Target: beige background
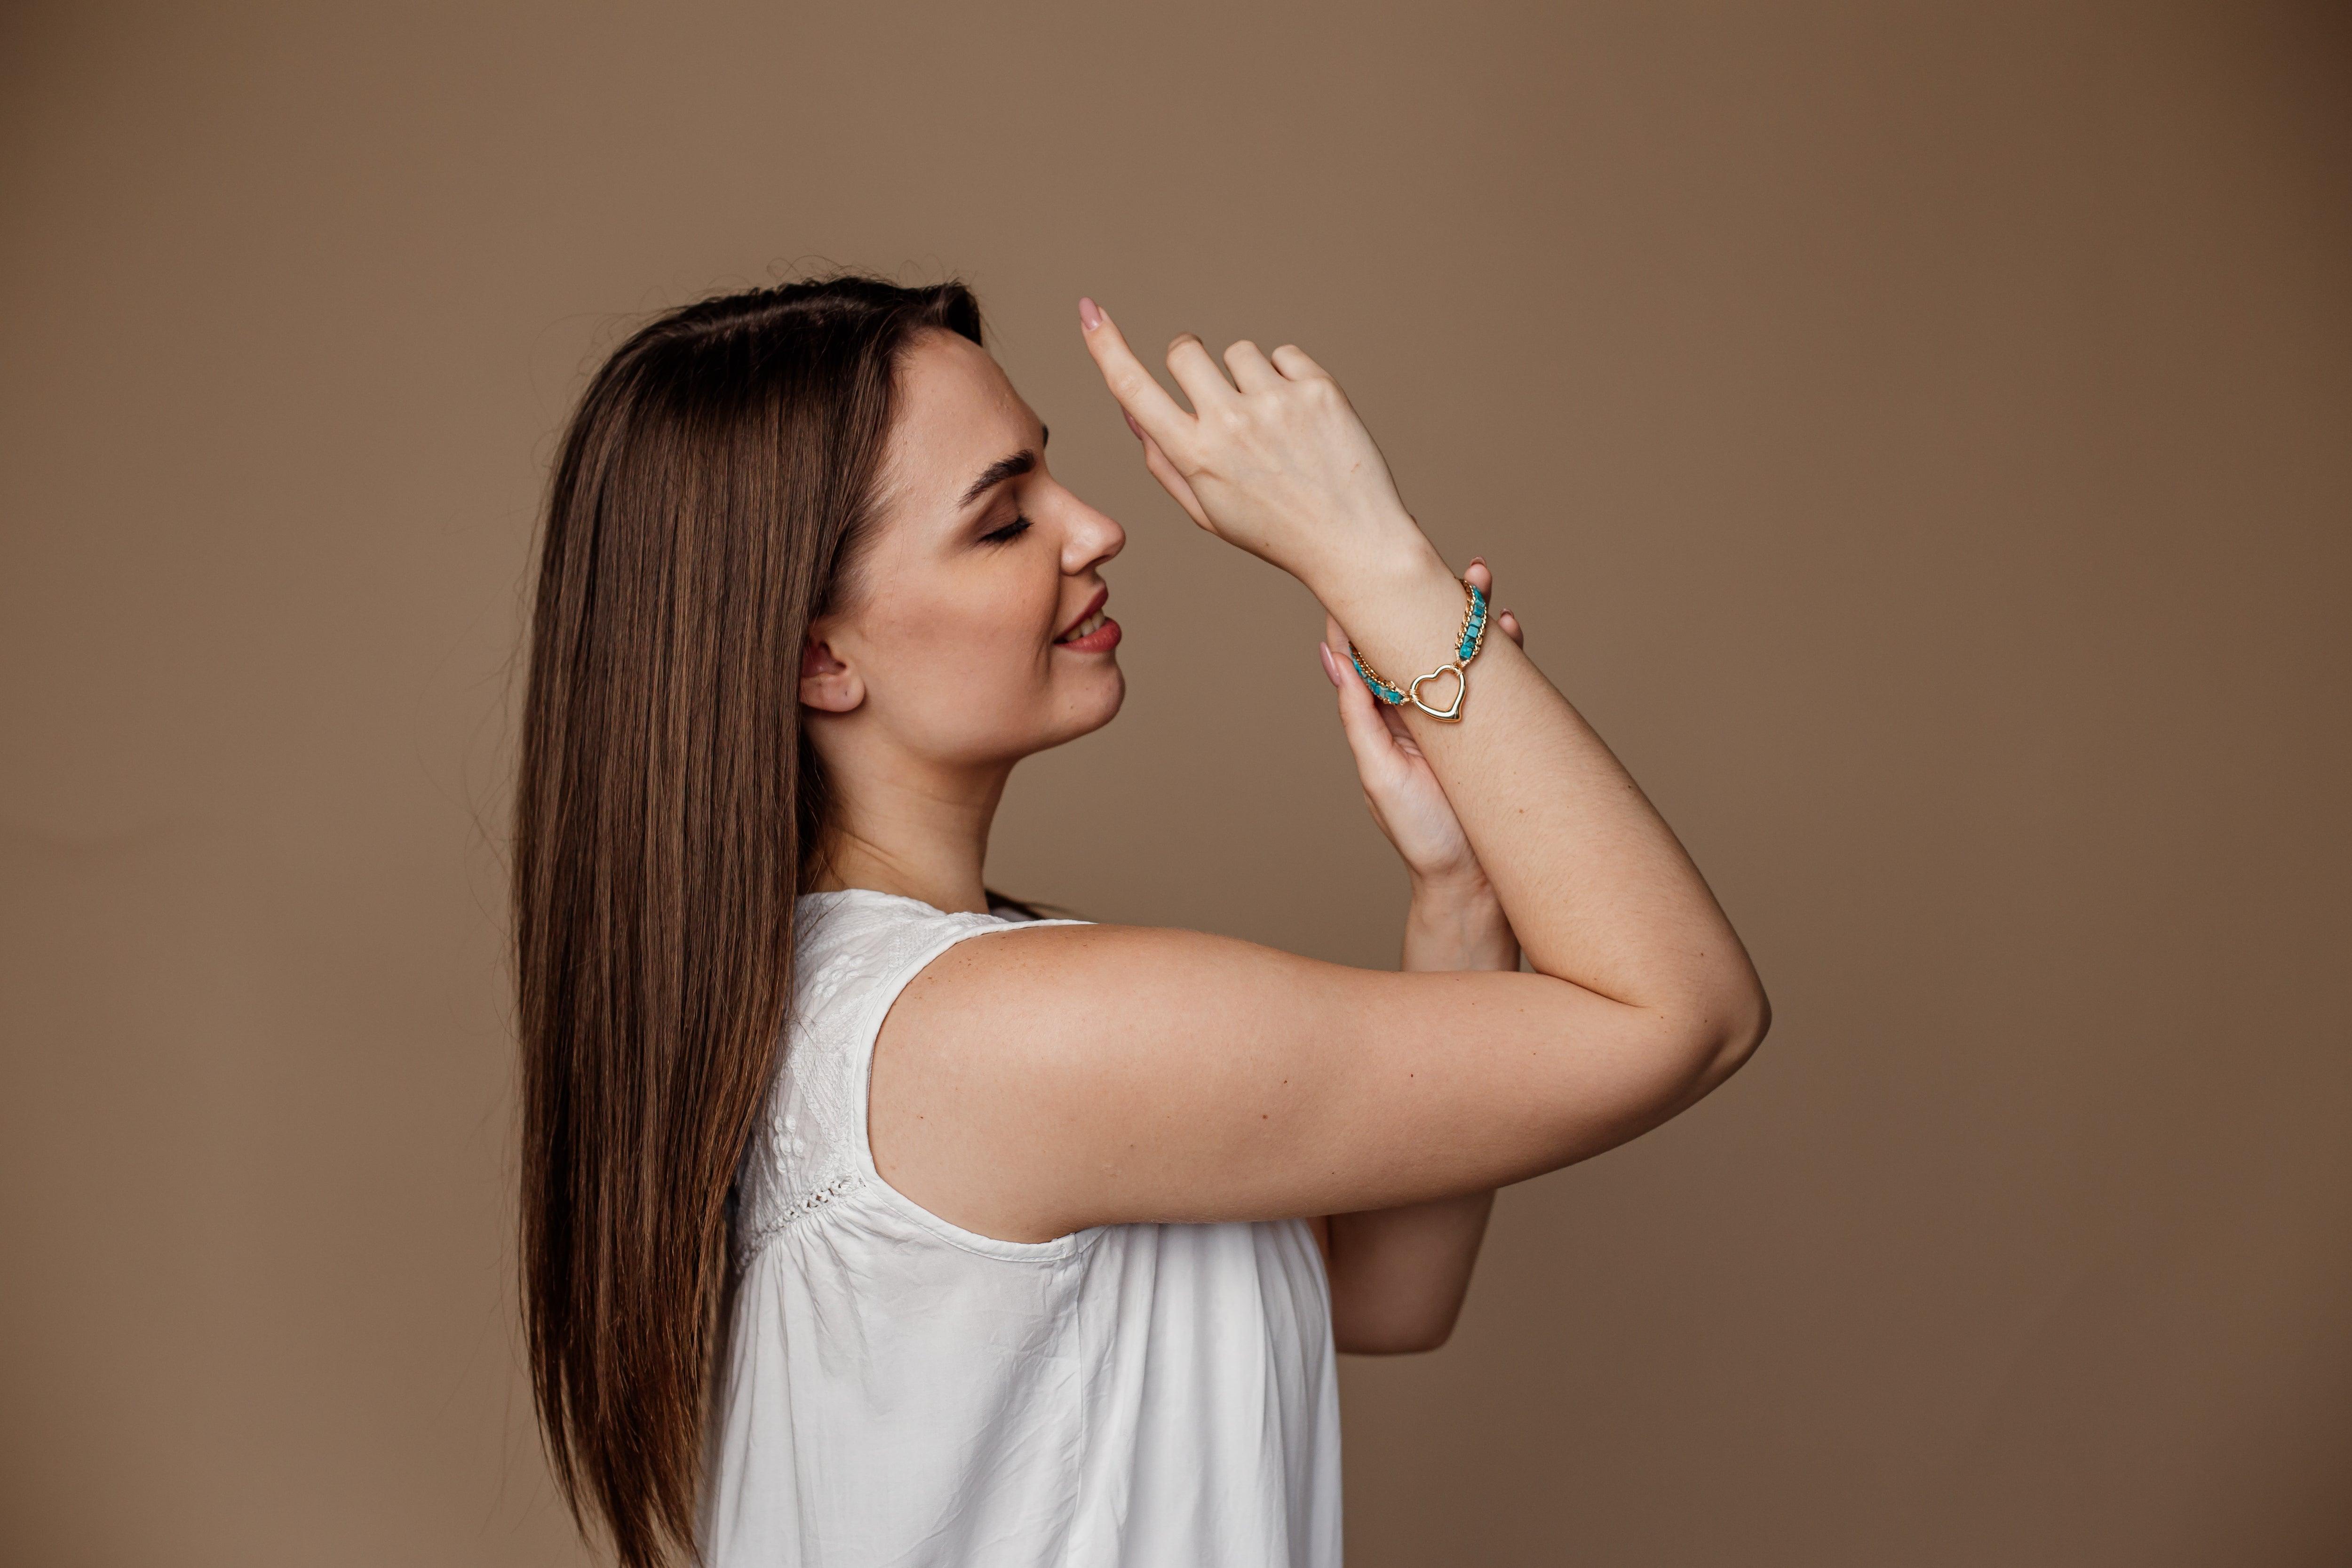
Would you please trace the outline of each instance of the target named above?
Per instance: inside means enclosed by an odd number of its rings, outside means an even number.
[[[1204,926],[1365,964],[1390,961],[1403,889],[1356,798],[1301,590],[1192,530],[1154,489],[1079,351],[1072,301],[1095,291],[1138,337],[1299,339],[1343,375],[1444,549],[1489,556],[1540,660],[1610,737],[1690,844],[1759,960],[1780,1018],[1765,1053],[1712,1102],[1638,1145],[1507,1194],[1457,1341],[1428,1359],[1349,1365],[1346,1385],[1353,1564],[2342,1564],[2352,1549],[2352,1057],[2347,1057],[2347,558],[2352,552],[2352,32],[2332,5],[1262,5],[11,6],[0,25],[0,1558],[44,1566],[574,1563],[537,1454],[511,1328],[510,1083],[499,850],[520,589],[551,436],[593,360],[642,312],[824,260],[973,281],[1065,477],[1130,525],[1113,582],[1132,695],[1110,731],[1024,769],[1002,822],[996,880],[1108,918]]]

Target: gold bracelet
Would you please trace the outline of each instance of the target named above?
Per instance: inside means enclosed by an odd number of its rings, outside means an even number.
[[[1487,619],[1486,598],[1481,590],[1463,580],[1467,600],[1464,620],[1455,644],[1454,659],[1402,685],[1381,677],[1362,658],[1350,638],[1349,653],[1355,668],[1377,699],[1394,707],[1409,701],[1433,719],[1450,722],[1458,721],[1466,688],[1466,667],[1481,649]],[[1418,694],[1422,685],[1449,672],[1456,678],[1457,685],[1451,704],[1442,710],[1423,701]]]

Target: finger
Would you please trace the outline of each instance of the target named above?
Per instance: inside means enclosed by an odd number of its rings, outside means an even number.
[[[1270,362],[1280,374],[1294,381],[1312,378],[1328,380],[1335,379],[1302,350],[1294,345],[1286,344],[1276,348],[1270,357]]]
[[[1463,574],[1463,580],[1491,597],[1493,586],[1493,573],[1481,557],[1475,558]],[[1507,609],[1496,612],[1492,624],[1517,645],[1523,647],[1525,638],[1524,628],[1511,611]]]
[[[1379,717],[1389,731],[1392,742],[1401,750],[1415,757],[1421,754],[1417,744],[1412,736],[1399,708],[1384,703],[1375,703]]]
[[[1142,442],[1144,458],[1148,471],[1159,481],[1195,523],[1204,529],[1212,528],[1206,514],[1189,481],[1169,458],[1163,449],[1149,435],[1139,432]]]
[[[1129,416],[1165,447],[1171,439],[1180,443],[1195,422],[1160,386],[1129,347],[1116,323],[1090,300],[1081,300],[1082,331],[1088,350],[1113,396]],[[1091,311],[1092,325],[1087,324]]]
[[[1375,698],[1353,668],[1346,650],[1348,642],[1337,621],[1327,616],[1326,646],[1341,678],[1338,682],[1337,704],[1344,735],[1361,779],[1367,785],[1388,780],[1398,760],[1391,733],[1382,717],[1383,704]]]
[[[1284,379],[1255,344],[1244,339],[1230,345],[1223,354],[1224,363],[1232,374],[1236,386],[1244,395],[1282,385]]]
[[[1176,500],[1196,524],[1205,529],[1211,527],[1205,512],[1189,481],[1167,457],[1165,452],[1131,414],[1122,408],[1122,416],[1130,430],[1141,443],[1147,469]]]
[[[1180,333],[1171,342],[1166,357],[1168,368],[1197,414],[1228,402],[1235,393],[1196,333]]]

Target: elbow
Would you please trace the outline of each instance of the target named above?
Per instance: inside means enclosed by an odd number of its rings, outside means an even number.
[[[1381,1356],[1391,1356],[1423,1353],[1437,1351],[1449,1342],[1454,1326],[1451,1318],[1444,1321],[1408,1326],[1388,1326],[1376,1332],[1359,1331],[1335,1335],[1335,1348],[1343,1353]]]
[[[1675,1001],[1659,1004],[1651,1010],[1652,1020],[1664,1033],[1654,1085],[1664,1117],[1671,1117],[1696,1103],[1730,1078],[1754,1055],[1770,1028],[1770,1003],[1752,970],[1743,963],[1734,972],[1695,984]]]
[[[1708,1025],[1704,1030],[1698,1075],[1699,1093],[1704,1094],[1730,1078],[1753,1056],[1768,1034],[1772,1019],[1770,1002],[1757,976],[1749,969],[1741,976],[1739,984],[1727,987],[1703,1010]]]
[[[1424,1353],[1439,1350],[1450,1341],[1460,1314],[1467,1279],[1449,1297],[1434,1290],[1412,1290],[1368,1300],[1360,1292],[1338,1292],[1334,1295],[1332,1321],[1334,1347],[1340,1352],[1370,1356],[1392,1356]]]

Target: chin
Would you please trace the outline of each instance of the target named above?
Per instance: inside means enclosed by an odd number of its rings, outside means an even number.
[[[1087,690],[1075,694],[1053,738],[1046,742],[1046,747],[1062,744],[1090,733],[1108,724],[1118,714],[1124,701],[1125,684],[1123,672],[1114,664],[1108,667],[1097,679],[1088,682]]]

